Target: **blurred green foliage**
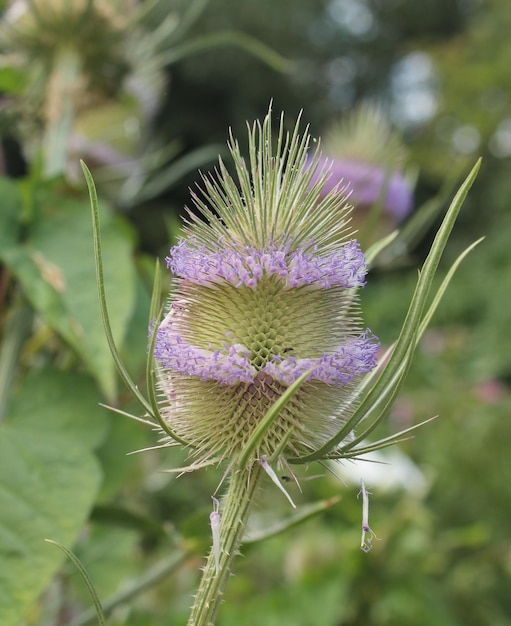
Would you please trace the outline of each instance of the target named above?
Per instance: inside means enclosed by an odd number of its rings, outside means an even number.
[[[265,0],[249,3],[216,0],[190,3],[159,2],[160,19],[146,14],[149,33],[164,16],[189,17],[175,45],[205,35],[234,30],[255,38],[290,61],[293,69],[284,74],[229,41],[162,67],[166,80],[155,118],[143,120],[146,138],[154,135],[170,160],[225,141],[228,126],[241,135],[246,121],[263,115],[273,97],[275,110],[285,109],[291,124],[301,108],[316,135],[363,99],[377,100],[402,132],[411,162],[419,165],[416,205],[438,193],[445,175],[458,176],[482,153],[484,166],[465,206],[448,251],[450,260],[481,234],[487,237],[459,270],[414,363],[404,393],[390,415],[387,434],[437,414],[441,416],[400,447],[424,474],[426,489],[415,489],[406,471],[401,480],[411,488],[387,490],[371,484],[371,525],[379,538],[369,556],[359,551],[361,506],[356,483],[344,485],[331,477],[303,482],[304,494],[292,493],[301,504],[340,494],[343,500],[322,515],[286,533],[244,549],[221,612],[221,625],[295,624],[299,626],[381,625],[511,626],[511,546],[508,529],[511,512],[511,473],[509,468],[511,353],[507,340],[511,306],[510,217],[511,114],[509,14],[508,0],[434,1]],[[178,626],[185,623],[203,554],[209,543],[208,512],[222,469],[177,478],[159,470],[182,465],[185,457],[179,449],[125,455],[156,444],[154,432],[119,415],[111,415],[97,406],[104,400],[132,413],[138,410],[118,387],[102,331],[96,295],[88,201],[76,180],[42,179],[39,158],[24,150],[27,162],[25,176],[12,140],[25,141],[7,104],[23,92],[23,80],[6,59],[0,70],[4,176],[0,181],[1,424],[0,429],[0,613],[2,626],[78,626],[91,603],[81,579],[59,551],[42,541],[46,536],[71,546],[86,567],[102,599],[107,601],[152,570],[155,584],[114,606],[110,623],[146,626]],[[166,254],[198,165],[211,161],[216,146],[169,173],[160,159],[158,191],[134,204],[115,196],[117,187],[106,184],[102,213],[107,295],[116,337],[133,376],[142,383],[153,256]],[[416,279],[416,270],[433,235],[431,229],[396,266],[374,270],[362,295],[366,322],[387,344],[395,338]],[[260,511],[287,512],[279,494],[270,490],[261,497]]]

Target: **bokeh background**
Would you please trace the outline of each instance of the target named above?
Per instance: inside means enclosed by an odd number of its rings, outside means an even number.
[[[340,495],[341,502],[284,533],[244,547],[219,617],[221,626],[337,626],[376,625],[507,626],[511,624],[511,473],[510,469],[511,291],[511,9],[508,0],[251,0],[68,1],[0,2],[0,133],[2,141],[0,193],[0,392],[0,622],[5,626],[59,626],[95,623],[86,587],[69,558],[42,540],[47,536],[70,547],[81,560],[105,605],[114,604],[109,623],[136,626],[184,625],[209,539],[208,514],[222,468],[177,477],[162,470],[183,465],[187,456],[178,448],[127,454],[157,444],[157,434],[142,424],[100,408],[99,401],[141,415],[116,376],[103,335],[96,294],[88,197],[77,159],[84,158],[95,176],[101,201],[107,294],[115,334],[130,373],[143,390],[148,318],[155,257],[162,259],[175,239],[199,169],[208,172],[224,149],[229,129],[243,140],[247,122],[265,116],[270,102],[292,128],[300,110],[314,137],[320,137],[363,102],[378,106],[406,148],[405,172],[414,189],[414,217],[432,198],[438,206],[397,257],[372,269],[362,296],[366,323],[388,346],[399,332],[416,279],[440,219],[455,190],[480,155],[484,162],[448,245],[440,273],[476,238],[486,237],[461,266],[419,348],[404,389],[380,434],[388,434],[434,416],[440,416],[376,463],[338,467],[339,481],[319,467],[310,467],[295,498],[304,505]],[[378,537],[370,554],[359,551],[361,504],[357,497],[361,475],[371,491],[370,522]],[[289,512],[281,495],[269,486],[261,496],[255,522],[264,529]]]

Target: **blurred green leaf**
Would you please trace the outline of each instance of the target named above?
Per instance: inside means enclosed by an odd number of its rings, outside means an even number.
[[[25,83],[23,73],[12,67],[2,67],[0,70],[0,91],[9,94],[18,94],[22,92]]]
[[[106,397],[111,401],[116,395],[115,369],[105,337],[96,294],[96,279],[93,252],[89,204],[85,201],[56,198],[44,205],[40,219],[36,221],[27,243],[22,247],[5,250],[4,259],[23,286],[26,297],[32,305],[59,334],[77,351],[88,367]],[[107,286],[109,313],[118,346],[122,343],[135,306],[136,274],[132,258],[132,235],[125,222],[105,212],[103,223],[105,281]]]
[[[100,505],[94,507],[91,519],[98,523],[114,526],[114,528],[123,527],[136,530],[139,533],[156,540],[163,540],[167,537],[167,533],[163,526],[157,520],[130,510],[123,506],[109,505]]]
[[[199,36],[190,39],[184,43],[173,47],[163,53],[160,63],[167,65],[173,64],[187,56],[207,51],[218,46],[230,46],[238,48],[260,60],[274,70],[285,73],[293,71],[293,63],[284,57],[260,40],[243,32],[233,31],[221,31]]]
[[[13,182],[5,178],[0,178],[0,196],[1,200],[0,217],[0,257],[3,250],[10,246],[15,245],[18,239],[21,221],[21,200],[19,196],[17,188]]]
[[[209,514],[210,515],[212,508],[197,507],[195,511],[182,520],[179,526],[179,530],[184,540],[184,544],[188,553],[191,554],[203,555],[210,549],[212,541],[211,527]]]
[[[107,598],[124,588],[128,580],[132,580],[138,576],[140,568],[145,569],[145,565],[140,548],[140,538],[137,532],[132,529],[117,527],[112,527],[91,523],[87,535],[74,549],[75,553],[82,563],[99,594],[105,611]],[[80,604],[83,608],[87,607],[95,617],[95,611],[91,604],[88,591],[81,578],[74,571],[70,580]],[[97,620],[93,619],[91,623],[97,625]]]
[[[57,287],[63,276],[57,267],[49,265],[39,252],[30,246],[20,246],[10,247],[1,252],[2,259],[9,267],[23,287],[27,299],[31,304],[44,318],[46,322],[74,349],[79,352],[82,347],[82,339],[79,327],[70,316],[63,298]]]
[[[98,397],[92,381],[85,376],[46,369],[27,376],[17,394],[13,396],[8,417],[0,427],[0,623],[4,626],[17,626],[25,613],[43,590],[65,557],[43,541],[48,538],[66,545],[72,545],[88,515],[100,483],[100,468],[91,450],[104,438],[107,420],[105,411],[97,405]]]
[[[117,585],[116,592],[101,602],[104,613],[108,616],[117,606],[132,604],[137,596],[148,590],[172,575],[181,567],[188,557],[186,553],[171,551],[171,557],[167,553],[164,558],[148,567],[142,574],[135,574],[133,570],[134,560],[127,562],[126,555],[134,553],[133,546],[129,546],[129,536],[121,534],[121,545],[118,541],[118,533],[113,536],[104,535],[103,539],[109,538],[108,545],[104,548],[109,555],[108,564],[117,584],[120,571],[125,576],[121,585]],[[83,626],[96,623],[96,612],[94,607],[90,607],[71,621],[70,626]],[[100,572],[104,578],[106,568],[102,567]],[[134,623],[133,615],[130,615],[130,624]],[[131,577],[126,577],[126,570],[131,573]],[[153,622],[143,621],[145,625]]]

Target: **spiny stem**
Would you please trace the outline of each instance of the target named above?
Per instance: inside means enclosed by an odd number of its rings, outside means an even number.
[[[187,626],[213,626],[218,609],[222,600],[225,587],[230,574],[232,563],[237,553],[241,539],[245,529],[252,503],[262,475],[262,468],[257,462],[245,470],[238,469],[233,470],[228,490],[222,504],[221,513],[220,538],[220,551],[218,561],[218,574],[214,549],[210,551]]]

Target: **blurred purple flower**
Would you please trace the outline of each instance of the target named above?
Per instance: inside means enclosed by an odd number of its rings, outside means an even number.
[[[370,207],[380,200],[381,194],[385,193],[382,208],[387,215],[399,222],[406,218],[413,208],[413,191],[409,183],[401,173],[397,170],[390,174],[381,166],[354,160],[331,158],[323,155],[320,164],[313,177],[313,184],[321,177],[321,172],[328,168],[330,172],[321,194],[325,195],[337,186],[344,194],[349,193],[349,200],[356,207]],[[307,166],[311,163],[312,159],[308,159]]]

